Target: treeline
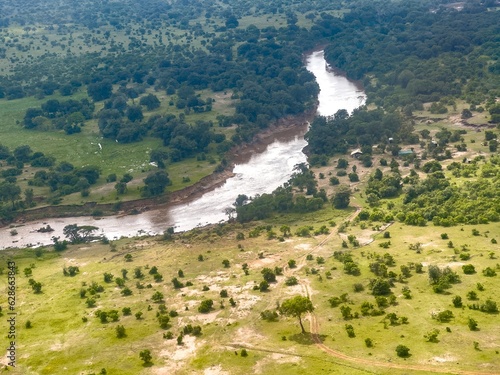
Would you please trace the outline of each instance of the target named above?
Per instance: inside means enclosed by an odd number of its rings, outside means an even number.
[[[317,191],[317,184],[313,172],[309,170],[305,164],[300,164],[295,167],[295,172],[291,177],[289,181],[269,194],[258,195],[249,199],[249,203],[245,204],[247,197],[241,195],[235,204],[237,216],[237,220],[242,223],[254,220],[259,220],[267,218],[276,213],[304,213],[316,211],[322,208],[324,204],[328,199],[324,190]]]
[[[491,1],[466,2],[462,11],[457,11],[445,1],[407,1],[399,4],[380,1],[349,1],[343,4],[332,4],[326,1],[265,3],[240,0],[224,5],[210,1],[204,2],[205,20],[216,32],[205,31],[200,21],[199,1],[166,3],[155,1],[147,6],[128,1],[117,4],[102,3],[89,6],[86,0],[74,5],[78,12],[64,13],[44,2],[30,12],[26,3],[8,21],[23,24],[28,21],[22,14],[51,20],[60,32],[68,34],[72,31],[65,23],[76,23],[92,30],[87,39],[91,40],[104,33],[110,44],[102,53],[91,53],[61,57],[47,53],[42,60],[14,66],[12,74],[0,77],[0,97],[17,98],[38,93],[49,95],[57,89],[66,94],[83,84],[88,85],[106,81],[112,84],[125,83],[151,86],[169,91],[184,83],[196,89],[209,88],[216,91],[231,89],[242,91],[239,95],[253,101],[242,105],[240,112],[254,124],[258,113],[274,118],[300,111],[301,103],[311,98],[313,81],[301,76],[301,53],[327,40],[331,44],[325,48],[326,59],[333,65],[345,71],[351,78],[362,79],[370,102],[389,108],[408,105],[408,111],[419,108],[423,102],[436,101],[445,96],[464,96],[474,105],[498,96],[500,67],[496,25],[497,12],[488,9],[497,5]],[[245,15],[279,15],[286,19],[286,26],[259,28],[252,25],[244,29],[238,27],[240,18]],[[110,37],[109,26],[127,30],[128,44],[118,43]],[[257,93],[258,100],[243,88],[245,83],[256,82],[260,86],[270,80],[271,87]],[[162,33],[167,26],[185,30],[186,45],[176,44],[170,31]],[[304,14],[313,25],[310,29],[298,26],[296,11]],[[299,77],[290,81],[290,73],[281,71],[286,68],[292,69]],[[349,10],[337,17],[330,11],[341,8]],[[215,27],[211,18],[222,20],[224,25]],[[196,38],[203,47],[192,44]],[[312,84],[306,88],[304,78]],[[146,36],[153,36],[153,44]]]
[[[350,147],[361,147],[364,154],[371,154],[371,149],[374,144],[381,143],[388,146],[399,143],[418,143],[419,139],[417,135],[412,133],[413,128],[412,125],[406,122],[396,113],[386,113],[382,110],[375,110],[357,109],[350,117],[346,110],[340,110],[332,117],[319,116],[314,119],[308,132],[305,137],[309,145],[310,154],[325,155],[331,156],[336,153],[345,154]]]
[[[92,0],[70,1],[71,11],[57,9],[51,0],[40,0],[35,4],[19,0],[14,0],[8,3],[2,4],[2,17],[0,21],[0,27],[8,27],[11,22],[23,26],[34,23],[61,27],[68,23],[93,29],[105,26],[111,26],[119,30],[129,27],[134,23],[142,23],[145,29],[163,24],[172,25],[185,30],[192,26],[193,21],[204,15],[205,19],[224,20],[222,28],[231,28],[238,25],[237,20],[245,16],[255,16],[267,14],[284,14],[293,19],[294,11],[303,14],[309,12],[313,13],[325,10],[341,9],[342,3],[333,3],[327,0],[319,0],[312,3],[308,1],[291,1],[270,2],[263,0],[241,0],[222,3],[215,0],[193,0],[189,1],[175,0],[167,2],[160,0],[150,0],[146,2],[139,2],[132,0],[123,0],[119,2],[96,2]]]

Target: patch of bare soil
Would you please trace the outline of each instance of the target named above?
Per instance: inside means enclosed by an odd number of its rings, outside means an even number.
[[[212,323],[217,320],[217,316],[220,312],[221,311],[216,311],[211,313],[205,314],[199,314],[192,317],[192,321],[193,320],[197,321],[204,325],[207,324]]]
[[[457,360],[457,358],[449,355],[447,354],[446,354],[442,356],[437,356],[432,358],[431,361],[432,362],[440,363],[451,362],[456,362]]]
[[[288,286],[282,290],[284,291],[286,295],[295,295],[302,294],[303,292],[302,286],[299,284],[292,286]]]
[[[307,250],[311,249],[312,245],[310,244],[299,244],[293,247],[296,249],[303,250]]]
[[[233,343],[237,345],[241,345],[243,346],[247,345],[251,346],[254,345],[258,345],[266,340],[266,337],[255,332],[252,328],[247,326],[248,327],[242,327],[238,329],[235,333],[233,337]]]
[[[212,366],[204,370],[203,375],[229,375],[229,372],[222,370],[222,369],[221,365],[215,365],[217,366]]]
[[[166,366],[155,368],[153,373],[159,375],[167,375],[174,374],[184,367],[188,361],[196,355],[197,349],[203,345],[205,341],[204,341],[192,336],[184,336],[182,345],[177,345],[177,340],[171,340],[165,341],[164,348],[160,351],[159,356],[165,359],[166,363]]]
[[[254,282],[248,282],[245,286],[241,287],[235,286],[230,286],[226,288],[228,291],[229,295],[237,295],[237,303],[235,307],[231,310],[239,319],[249,315],[252,311],[253,307],[262,299],[261,297],[250,293],[253,288]]]

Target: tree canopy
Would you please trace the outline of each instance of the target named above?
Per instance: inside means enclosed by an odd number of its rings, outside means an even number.
[[[305,331],[302,321],[302,316],[307,313],[314,312],[314,307],[310,299],[306,297],[298,295],[292,298],[283,301],[280,307],[280,313],[287,316],[297,317],[303,334]]]

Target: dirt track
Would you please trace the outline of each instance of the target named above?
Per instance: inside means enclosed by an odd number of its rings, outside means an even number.
[[[323,344],[319,334],[320,330],[320,327],[315,315],[313,313],[309,314],[310,322],[310,330],[317,347],[319,348],[329,355],[355,364],[381,368],[396,369],[422,371],[432,373],[441,373],[465,375],[491,375],[495,373],[489,372],[471,371],[451,370],[448,368],[442,368],[431,366],[398,364],[389,362],[385,362],[373,361],[361,358],[352,357],[338,351],[334,350]],[[313,251],[327,242],[336,234],[338,235],[338,231],[335,230],[316,246]],[[312,294],[310,287],[306,282],[301,284],[306,295],[310,298]],[[351,221],[358,215],[362,208],[356,206],[356,212],[349,216],[347,220]]]
[[[436,366],[414,365],[410,365],[387,362],[374,361],[362,358],[353,357],[331,348],[324,344],[321,339],[320,332],[320,326],[314,313],[310,313],[309,316],[311,334],[316,346],[331,357],[351,363],[353,368],[361,371],[365,368],[393,369],[417,371],[432,373],[441,373],[463,375],[491,375],[496,374],[493,372],[455,370],[448,368],[441,368]],[[330,234],[312,249],[308,253],[313,254],[321,247],[335,237],[339,235],[338,230],[333,230]],[[306,254],[299,261],[296,268],[291,269],[285,265],[285,275],[289,277],[306,265]],[[311,299],[312,293],[309,283],[305,280],[300,280],[299,282],[305,295]],[[295,354],[278,351],[270,350],[260,347],[247,347],[248,349],[284,354],[291,355]],[[361,212],[361,207],[356,206],[356,211],[349,216],[345,221],[351,221]],[[272,307],[277,302],[273,300],[269,302],[268,307]],[[246,347],[238,344],[231,344],[231,346],[238,347]],[[348,364],[338,363],[342,365],[350,366]]]

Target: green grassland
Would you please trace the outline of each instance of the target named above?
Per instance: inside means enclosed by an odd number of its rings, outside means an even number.
[[[499,282],[500,228],[497,223],[442,228],[433,226],[415,227],[396,222],[359,221],[356,215],[366,205],[363,190],[369,175],[379,164],[383,155],[374,155],[374,167],[365,169],[357,160],[349,159],[349,169],[356,165],[361,181],[350,185],[354,192],[349,209],[335,210],[329,205],[315,213],[278,215],[259,223],[218,225],[174,235],[173,239],[151,238],[124,239],[107,244],[96,243],[70,246],[66,251],[54,252],[51,248],[2,251],[0,255],[2,264],[1,287],[6,288],[6,262],[13,259],[18,267],[16,304],[18,368],[1,371],[14,374],[98,373],[104,367],[108,374],[202,374],[209,373],[224,374],[288,372],[292,374],[418,374],[441,373],[496,374],[500,369],[498,313],[488,313],[470,307],[484,305],[487,299],[500,304]],[[309,295],[315,308],[313,314],[302,317],[307,333],[302,334],[297,319],[279,316],[275,322],[262,320],[260,313],[266,310],[274,311],[284,300],[296,295]],[[369,285],[377,277],[370,269],[372,262],[390,257],[394,260],[386,266],[394,275],[390,294],[377,301]],[[428,270],[435,266],[455,272],[460,280],[438,294],[432,289]],[[257,290],[263,278],[261,270],[284,268],[265,293]],[[342,263],[334,253],[350,253],[359,270],[359,275],[346,274]],[[306,237],[296,236],[297,228],[327,226],[329,234]],[[427,128],[434,134],[442,126],[452,129],[457,126],[444,120],[437,124],[417,123],[417,131]],[[167,312],[174,311],[166,328],[160,328],[157,316],[163,303]],[[118,321],[101,322],[95,315],[97,310],[118,312]],[[468,131],[464,136],[468,145],[480,147],[482,132]],[[123,268],[128,271],[124,287],[104,280],[105,272],[121,278]],[[201,327],[201,336],[184,335],[180,344],[176,341],[188,324]],[[327,166],[314,169],[315,173],[335,174],[336,157]],[[365,302],[382,311],[379,315],[363,315],[361,307]],[[138,353],[147,348],[153,355],[152,364],[143,365]],[[213,299],[213,308],[207,313],[199,313],[198,308],[204,299]],[[395,350],[399,344],[410,348],[410,357],[399,358]],[[437,314],[446,310],[452,311],[452,318],[444,322],[438,321]],[[72,277],[63,275],[63,268],[77,266],[80,272]],[[42,284],[42,293],[34,293],[29,283],[30,278]],[[292,236],[279,239],[282,225],[290,226]],[[92,296],[88,288],[95,281],[104,290]],[[330,194],[334,191],[326,178],[317,180]],[[482,148],[470,148],[466,157],[488,152]],[[156,266],[163,279],[157,282],[149,271]],[[125,328],[126,336],[118,339],[115,328],[120,325]],[[163,302],[154,302],[152,296],[157,291],[163,294]],[[463,265],[472,265],[476,273],[464,274]],[[171,280],[175,277],[185,285],[176,290]],[[332,308],[330,299],[343,297],[341,304]],[[462,307],[455,307],[452,300],[458,295],[462,300]],[[489,268],[497,272],[496,276],[486,276],[482,271]],[[409,173],[412,164],[400,167],[403,176]],[[293,275],[298,285],[287,286],[285,282]],[[469,318],[477,322],[477,330],[469,330]],[[86,298],[95,298],[95,307],[87,307]],[[347,336],[346,325],[352,325],[354,337]],[[429,341],[426,336],[438,329],[435,340]],[[442,164],[462,160],[462,153]],[[130,296],[122,296],[125,286],[133,292]],[[133,277],[137,267],[144,275],[140,278]],[[6,296],[0,302],[6,317]],[[122,308],[130,307],[131,315],[123,315]],[[289,268],[288,261],[294,259],[297,267]],[[403,267],[408,267],[409,274],[402,278]],[[33,275],[25,276],[25,268],[30,268]],[[135,319],[136,312],[143,312],[142,319]],[[400,206],[401,197],[390,200]],[[422,273],[417,272],[416,264],[422,264]],[[476,300],[470,300],[471,292],[476,292]],[[370,339],[373,346],[367,347],[365,339]],[[243,264],[248,265],[248,274],[244,273]],[[220,296],[222,290],[227,290],[227,297]],[[229,268],[223,265],[223,260],[229,260]],[[343,312],[348,307],[351,313],[345,316]],[[80,294],[82,289],[87,291],[83,299]],[[32,328],[24,327],[29,319]],[[249,356],[241,356],[244,348]]]
[[[227,225],[195,230],[176,236],[173,241],[151,238],[121,240],[110,244],[75,245],[60,254],[47,249],[1,252],[2,264],[13,258],[19,269],[17,280],[18,368],[7,372],[23,374],[90,373],[106,368],[108,374],[127,374],[167,372],[179,374],[200,373],[210,368],[231,373],[272,373],[271,369],[299,374],[331,373],[362,374],[453,372],[463,370],[496,373],[500,370],[497,315],[468,309],[467,303],[483,303],[488,298],[499,303],[498,276],[486,277],[481,271],[489,266],[498,271],[499,246],[490,240],[500,238],[498,225],[463,226],[450,228],[410,227],[395,223],[389,227],[391,246],[385,250],[378,245],[387,240],[382,233],[371,228],[381,223],[371,223],[365,230],[358,224],[350,224],[344,233],[337,233],[338,226],[330,228],[330,234],[307,238],[293,236],[282,242],[276,239],[268,240],[265,229],[258,237],[248,237],[254,226]],[[359,312],[361,303],[367,301],[377,306],[368,285],[375,276],[368,269],[375,256],[388,253],[393,256],[395,263],[388,270],[399,274],[401,265],[423,263],[424,273],[411,272],[411,276],[392,288],[396,303],[385,308],[382,316],[365,316],[344,320],[338,307],[331,308],[328,299],[347,293],[352,312]],[[314,315],[319,325],[318,336],[326,347],[348,356],[344,359],[323,352],[315,344],[313,334],[302,335],[296,319],[281,317],[277,323],[260,320],[260,311],[273,310],[283,299],[308,291],[315,307]],[[461,282],[441,294],[434,293],[428,279],[427,268],[431,265],[448,266],[460,275]],[[340,262],[332,257],[333,252],[343,250],[341,243],[348,235],[356,236],[361,246],[348,248],[360,268],[360,276],[346,275]],[[327,208],[315,217],[306,217],[298,224],[318,227],[334,217],[340,222],[354,216],[352,211],[340,212]],[[168,329],[160,329],[156,316],[159,304],[150,299],[157,290],[163,293],[167,311],[176,310],[179,316],[171,318]],[[285,273],[263,293],[252,288],[262,280],[261,269],[283,267]],[[134,294],[124,297],[115,282],[105,283],[102,276],[107,272],[121,278],[121,269],[128,269],[126,284]],[[104,291],[95,296],[96,307],[88,308],[80,290],[88,288],[93,281],[103,286]],[[202,326],[202,335],[198,337],[185,335],[183,345],[177,345],[176,339],[186,324]],[[113,310],[119,311],[119,322],[102,323],[94,315],[96,310]],[[147,348],[153,352],[153,366],[143,367],[138,352]],[[432,314],[449,309],[455,317],[444,324],[434,319]],[[200,314],[197,309],[203,299],[213,299],[215,308],[207,314]],[[397,358],[394,350],[399,343],[408,346],[412,355],[406,359]],[[408,324],[387,324],[388,313],[408,317]],[[439,331],[438,343],[427,342],[424,335],[436,327]],[[42,283],[42,293],[34,294],[28,282],[29,277]],[[170,280],[174,277],[194,285],[175,290]],[[462,264],[473,264],[478,273],[471,275],[462,274]],[[72,277],[63,275],[63,267],[77,266],[80,272]],[[148,272],[155,265],[164,280],[157,283]],[[455,295],[462,296],[464,308],[453,308],[452,299]],[[127,337],[118,339],[115,333],[116,325],[124,325]],[[467,325],[468,317],[477,320],[479,331],[470,331]],[[348,338],[344,325],[353,324],[356,337]],[[286,287],[284,280],[294,275],[300,284]],[[479,301],[468,301],[466,295],[471,289],[477,292]],[[404,285],[411,290],[412,299],[405,299],[401,293]],[[465,244],[470,258],[466,261],[459,260]],[[134,279],[134,269],[141,267],[144,278]],[[409,244],[421,243],[421,251],[409,250]],[[353,292],[355,282],[363,285],[365,291]],[[122,316],[123,307],[131,308],[132,316]],[[286,265],[291,258],[299,265],[291,269]],[[32,276],[24,277],[24,269],[32,267]],[[367,337],[373,341],[373,347],[367,348],[364,341]],[[236,241],[236,233],[244,233],[245,240]],[[173,339],[165,339],[162,334],[172,331]],[[248,263],[249,275],[242,271],[243,263]],[[219,296],[222,289],[228,290],[227,299]],[[143,311],[143,319],[137,320],[133,314]],[[247,349],[249,357],[241,357],[241,348]],[[389,364],[396,364],[404,369],[388,369]],[[221,262],[226,258],[231,265],[226,269]],[[1,283],[5,289],[6,275],[4,269]],[[27,320],[32,322],[32,328],[24,328]],[[481,283],[485,290],[477,291],[477,283]],[[479,230],[479,236],[472,236],[472,229]],[[229,298],[233,298],[237,305],[230,306]],[[446,233],[449,239],[443,240],[440,233]],[[142,290],[136,286],[137,281],[145,286]],[[123,257],[132,254],[131,263]],[[454,249],[446,245],[451,239]],[[177,276],[181,268],[185,277]],[[311,330],[306,317],[307,332]]]
[[[80,133],[67,135],[62,131],[45,131],[23,128],[21,124],[26,110],[32,107],[38,107],[48,99],[68,100],[56,94],[42,99],[31,97],[8,101],[0,99],[0,142],[12,150],[20,145],[28,145],[36,152],[42,152],[46,155],[54,157],[58,162],[67,161],[78,167],[93,164],[101,169],[101,177],[89,196],[84,198],[78,193],[63,197],[61,204],[77,204],[93,201],[104,203],[114,202],[118,199],[127,200],[140,198],[140,188],[143,178],[156,168],[150,165],[149,153],[153,150],[162,148],[161,139],[148,137],[139,142],[124,144],[102,137],[99,132],[96,120],[88,120]],[[193,184],[214,171],[215,164],[205,160],[198,160],[195,156],[175,163],[167,163],[167,170],[172,181],[172,185],[168,187],[168,191],[174,191]],[[214,93],[204,89],[197,94],[203,99],[210,97],[214,99],[213,112],[191,113],[185,116],[189,124],[198,121],[211,121],[217,125],[217,115],[229,115],[234,113],[234,99],[230,99],[231,93]],[[130,183],[126,194],[118,196],[114,188],[115,183],[106,183],[106,176],[114,173],[119,177],[128,172],[135,178]],[[158,95],[161,102],[160,108],[145,113],[145,119],[153,115],[171,113],[178,116],[182,111],[169,104],[171,97],[150,91]],[[19,184],[23,191],[29,187],[27,183],[40,168],[26,167],[18,178]],[[228,140],[234,133],[234,128],[214,127],[213,132],[225,134]],[[39,197],[48,196],[50,192],[47,187],[33,187],[34,194]],[[206,156],[219,160],[215,147],[211,147]],[[71,97],[76,100],[86,97],[86,93],[80,92]],[[10,168],[4,162],[0,169]],[[187,182],[182,179],[186,177],[190,178]]]
[[[174,235],[172,239],[149,237],[116,240],[109,244],[99,243],[72,245],[61,253],[48,248],[0,251],[0,290],[7,290],[7,261],[15,261],[19,271],[16,277],[16,330],[17,368],[6,367],[7,357],[2,357],[0,374],[97,374],[104,368],[107,374],[307,374],[500,374],[500,328],[497,314],[468,308],[490,300],[500,304],[500,226],[496,223],[444,228],[431,225],[416,227],[394,222],[359,221],[355,216],[366,206],[364,188],[371,173],[379,166],[382,158],[390,159],[389,154],[373,154],[373,168],[365,168],[358,160],[349,159],[348,171],[355,165],[361,182],[350,183],[347,175],[338,179],[353,190],[349,209],[335,211],[328,203],[322,210],[305,214],[280,214],[259,223],[218,225]],[[77,193],[66,196],[61,203],[107,202],[140,198],[140,184],[150,170],[149,152],[162,146],[159,139],[148,138],[139,143],[121,144],[100,137],[95,119],[87,122],[80,133],[69,136],[57,131],[46,132],[23,129],[20,123],[27,108],[36,107],[53,96],[42,99],[28,98],[0,102],[0,142],[11,148],[26,144],[61,161],[66,160],[77,166],[92,164],[101,167],[101,177],[86,199]],[[462,129],[467,151],[457,153],[450,143],[453,159],[441,161],[443,165],[489,153],[483,134],[447,118],[459,115],[465,104],[459,102],[444,115],[431,115],[427,110],[413,114],[426,120],[416,121],[415,131],[429,130],[432,138],[441,127],[451,130]],[[172,180],[171,191],[188,185],[213,172],[215,165],[192,157],[166,166]],[[281,302],[297,294],[311,297],[315,310],[302,318],[307,332],[302,335],[297,319],[281,316],[272,322],[261,319],[261,311],[275,311]],[[385,256],[394,259],[386,268],[395,275],[386,306],[379,307],[369,285],[376,278],[369,265]],[[231,93],[218,94],[204,91],[199,96],[216,98],[212,112],[186,115],[188,122],[199,120],[216,122],[216,116],[235,112]],[[456,272],[461,281],[436,294],[427,271],[434,266]],[[322,188],[331,196],[335,190],[328,178],[335,175],[338,155],[325,166],[313,169]],[[109,173],[133,174],[127,194],[119,197],[105,178]],[[286,24],[283,16],[240,18],[240,27]],[[47,50],[66,53],[60,44],[66,36],[40,29],[35,33],[48,37]],[[258,290],[264,268],[284,270],[264,293]],[[359,268],[359,275],[348,275],[334,253],[349,253]],[[3,292],[0,302],[2,308],[1,345],[7,349],[7,295]],[[296,236],[296,230],[303,226],[328,227],[329,234],[306,237]],[[162,107],[145,115],[182,112],[169,104],[170,97],[157,93]],[[76,53],[85,47],[83,30],[75,30],[71,52]],[[26,167],[18,180],[23,190],[38,168]],[[95,312],[117,310],[118,321],[101,322]],[[23,30],[10,28],[4,36],[29,44]],[[367,302],[384,311],[379,315],[362,315],[361,304]],[[202,327],[201,335],[184,334],[181,344],[177,339],[188,325]],[[171,39],[185,44],[189,35],[171,27]],[[157,317],[164,305],[171,321],[162,329]],[[138,354],[145,349],[152,351],[152,363],[144,365]],[[215,303],[208,313],[198,312],[199,305],[208,298]],[[410,357],[399,358],[395,350],[399,344],[410,348]],[[450,309],[454,316],[446,322],[437,321],[436,314]],[[128,36],[117,32],[113,42],[126,48]],[[402,176],[406,176],[414,166],[399,159]],[[282,225],[290,225],[292,236],[278,239]],[[222,23],[199,20],[207,32]],[[48,187],[35,187],[35,196],[49,196]],[[33,292],[29,279],[42,283],[41,293]],[[64,276],[64,268],[79,267],[76,276]],[[12,64],[18,56],[14,46],[9,46],[8,55]],[[486,117],[476,113],[469,123],[485,123]],[[234,128],[213,128],[231,138]],[[153,45],[159,37],[144,35],[140,39]],[[104,289],[94,294],[88,289],[94,281]],[[343,303],[332,308],[330,299],[343,296]],[[126,337],[117,338],[116,327],[124,325]],[[158,281],[149,272],[154,266],[163,277]],[[464,274],[462,266],[473,265],[476,273]],[[436,329],[440,331],[433,341],[423,337]],[[453,297],[461,296],[463,307],[454,307]],[[185,286],[175,289],[171,280],[175,277]],[[482,272],[489,267],[498,274],[488,277]],[[297,285],[287,286],[285,282],[291,277],[297,278]],[[469,330],[469,318],[477,322],[477,330]],[[305,27],[310,20],[301,15],[298,23]],[[163,301],[153,301],[155,291],[163,294]],[[410,145],[420,156],[424,150],[420,145]],[[114,275],[112,282],[104,282],[105,272]],[[346,325],[352,325],[354,337],[347,336]],[[401,197],[389,200],[397,206],[403,204]],[[87,306],[87,298],[95,299],[95,306]],[[91,33],[104,44],[103,34]],[[476,292],[477,300],[469,300],[470,291]],[[290,269],[288,261],[294,259],[297,266]],[[402,277],[403,267],[408,267],[409,275]],[[130,308],[131,315],[124,315],[122,308]],[[341,314],[350,307],[352,317]],[[82,90],[72,98],[86,97]],[[133,294],[124,296],[124,288],[129,288]],[[124,287],[114,281],[124,277]],[[98,52],[103,47],[96,42],[94,49]],[[416,269],[418,263],[424,267],[420,274]],[[135,278],[136,268],[144,275]],[[198,46],[200,37],[190,41]],[[1,67],[6,74],[11,65]],[[182,177],[189,177],[191,182],[182,182]],[[408,288],[411,298],[404,297]]]

